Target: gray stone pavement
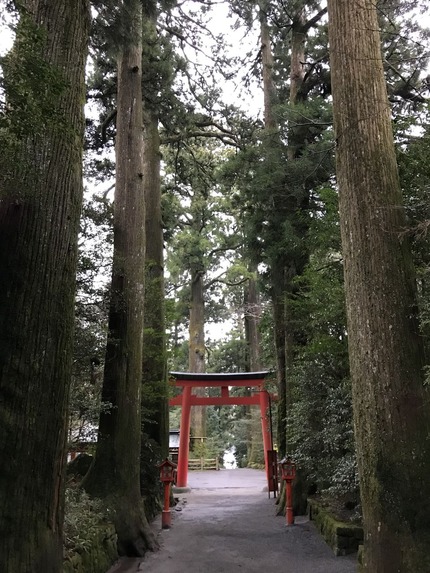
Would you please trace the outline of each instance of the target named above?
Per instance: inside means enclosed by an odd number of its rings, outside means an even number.
[[[250,469],[212,471],[214,472],[189,472],[189,483],[192,492],[175,495],[180,500],[177,508],[172,508],[172,529],[161,530],[161,517],[157,518],[152,525],[161,545],[161,549],[140,559],[127,559],[117,564],[107,573],[236,573],[261,573],[269,570],[284,573],[355,573],[357,569],[356,556],[336,557],[317,532],[313,524],[304,517],[297,518],[294,526],[286,526],[284,517],[276,517],[275,500],[264,491],[266,481],[264,472]]]

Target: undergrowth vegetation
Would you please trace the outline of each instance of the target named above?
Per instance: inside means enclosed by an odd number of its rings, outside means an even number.
[[[65,556],[70,558],[73,554],[90,551],[99,533],[101,525],[109,522],[107,511],[100,499],[92,499],[82,488],[76,487],[68,487],[66,490],[66,500],[64,530],[64,540]]]

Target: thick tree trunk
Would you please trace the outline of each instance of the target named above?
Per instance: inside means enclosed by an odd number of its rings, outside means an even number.
[[[147,11],[144,28],[144,80],[145,90],[143,104],[144,139],[143,144],[143,183],[146,206],[146,248],[145,265],[146,269],[145,288],[143,360],[143,390],[142,395],[143,417],[143,432],[160,445],[163,458],[168,456],[169,424],[167,368],[165,337],[164,270],[163,236],[161,208],[160,161],[161,161],[158,117],[153,102],[157,100],[157,94],[152,93],[151,70],[155,60],[153,47],[157,45],[156,16],[155,5]]]
[[[290,306],[289,302],[294,289],[293,283],[295,278],[302,273],[308,259],[308,254],[304,247],[294,247],[289,251],[279,254],[271,263],[272,299],[274,319],[275,342],[278,376],[278,443],[279,455],[284,456],[287,449],[287,416],[291,398],[290,372],[294,358],[294,348],[298,340],[297,331],[292,322]],[[273,76],[273,57],[270,44],[270,33],[267,23],[267,13],[266,4],[262,1],[260,5],[260,19],[262,47],[264,102],[264,112],[267,154],[271,161],[283,162],[284,158],[275,111],[276,93]],[[298,103],[305,75],[303,63],[306,59],[305,50],[309,26],[316,24],[325,11],[322,11],[310,21],[306,22],[304,9],[294,5],[292,9],[296,12],[292,20],[291,37],[290,95],[289,102],[292,107]],[[308,208],[308,192],[304,189],[302,198],[286,186],[283,193],[276,189],[273,195],[277,224],[281,225],[289,220],[297,245],[305,237],[308,230],[307,219],[304,214]],[[306,143],[303,139],[303,135],[290,126],[288,132],[288,144],[286,152],[288,162],[293,162],[301,153]]]
[[[300,90],[303,84],[305,73],[304,63],[306,60],[305,49],[307,38],[306,25],[304,9],[300,9],[293,19],[291,30],[291,56],[290,79],[290,87],[289,102],[291,106],[296,105],[300,99]],[[289,161],[293,161],[304,147],[303,135],[297,135],[295,128],[290,126],[288,132],[288,140],[287,157]]]
[[[204,326],[204,293],[203,276],[201,270],[192,270],[190,311],[189,332],[189,368],[190,372],[204,373],[205,369],[205,349]],[[197,437],[206,437],[206,407],[202,406],[193,406],[191,413],[191,435]],[[205,388],[196,388],[194,391],[195,395],[205,396]]]
[[[0,474],[0,571],[10,573],[59,573],[62,569],[62,532],[64,501],[64,476],[67,409],[71,371],[77,241],[82,194],[83,105],[85,96],[84,75],[89,25],[89,4],[84,0],[72,3],[67,0],[46,0],[22,5],[29,9],[19,24],[15,46],[3,64],[11,126],[0,160],[0,455],[2,463]],[[40,65],[40,74],[48,72],[59,85],[35,85],[24,71],[30,69],[37,73]],[[26,104],[35,106],[40,115],[31,118],[14,98],[13,89],[26,90]],[[14,161],[6,164],[10,144],[14,146]]]
[[[347,305],[350,362],[352,375],[354,416],[365,531],[365,547],[364,570],[370,573],[405,573],[430,571],[430,434],[429,397],[423,386],[423,353],[418,324],[414,275],[409,246],[404,233],[406,226],[397,171],[389,109],[384,78],[375,4],[369,0],[329,0],[331,68],[337,150],[337,172],[340,191],[340,211]]]
[[[294,105],[299,100],[299,94],[305,75],[304,62],[306,61],[305,52],[305,47],[307,38],[307,34],[305,26],[306,22],[304,13],[304,9],[300,9],[294,17],[291,28],[291,54],[290,77],[290,95],[289,99],[290,103]]]
[[[280,458],[286,456],[287,446],[287,426],[286,422],[287,414],[288,393],[287,388],[287,357],[286,334],[286,298],[284,274],[284,269],[280,268],[272,271],[272,300],[274,327],[274,337],[276,358],[278,395],[277,408],[278,413],[277,418],[277,436],[278,454]]]
[[[248,367],[250,371],[257,371],[261,370],[261,353],[259,324],[261,313],[261,307],[255,278],[249,278],[244,296],[245,308],[245,330],[248,353]],[[264,458],[263,439],[261,431],[261,413],[259,408],[255,407],[247,407],[249,423],[248,443],[249,443],[247,456],[249,465],[258,464],[264,464]]]
[[[245,334],[246,336],[248,360],[250,371],[259,371],[261,368],[261,340],[259,326],[261,315],[261,307],[257,285],[255,278],[248,278],[248,280],[244,295],[245,317]]]
[[[277,368],[278,406],[277,442],[279,454],[284,457],[286,450],[286,414],[287,394],[286,331],[287,327],[286,322],[284,269],[285,261],[281,255],[277,260],[271,260],[271,293],[274,321],[274,340]],[[274,60],[271,47],[270,32],[267,22],[267,4],[266,0],[260,0],[259,5],[259,12],[261,40],[264,105],[264,125],[265,151],[269,162],[275,165],[283,162],[279,132],[279,128],[274,111],[277,100],[276,90],[273,77]],[[285,213],[285,205],[283,195],[277,191],[276,196],[273,200],[278,213]]]
[[[142,8],[140,0],[126,0],[123,7],[128,17],[129,33],[118,57],[117,126],[116,147],[116,176],[114,226],[114,249],[108,339],[106,352],[102,399],[105,406],[100,415],[98,444],[94,463],[83,485],[91,495],[103,498],[112,509],[118,538],[118,548],[121,555],[142,556],[146,550],[154,548],[155,542],[146,520],[140,495],[141,403],[145,238],[145,206],[142,181],[143,173],[142,144]]]
[[[264,121],[265,137],[269,136],[274,132],[273,140],[276,147],[279,148],[280,144],[279,133],[279,126],[274,111],[274,107],[277,102],[276,88],[274,83],[273,76],[274,60],[271,45],[270,31],[267,21],[267,14],[268,4],[266,0],[259,0],[259,7],[260,32],[261,40],[262,70],[264,107]]]

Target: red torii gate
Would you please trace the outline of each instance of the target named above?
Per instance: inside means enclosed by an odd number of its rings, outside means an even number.
[[[269,466],[268,453],[272,448],[272,437],[266,414],[270,404],[268,391],[264,387],[265,378],[270,374],[268,370],[258,372],[234,373],[200,373],[170,372],[171,381],[177,387],[183,387],[182,394],[170,399],[169,402],[170,406],[181,406],[180,440],[179,447],[177,477],[177,487],[187,487],[190,428],[190,416],[191,406],[224,405],[260,405],[266,474],[269,478]],[[221,389],[220,396],[212,397],[203,397],[192,394],[192,387],[215,387]],[[230,386],[258,387],[257,391],[251,396],[230,396],[229,391]]]

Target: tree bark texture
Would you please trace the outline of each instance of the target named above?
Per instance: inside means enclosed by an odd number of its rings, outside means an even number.
[[[261,368],[261,340],[259,326],[261,315],[261,307],[257,284],[255,278],[252,277],[248,279],[244,295],[245,317],[245,330],[248,353],[248,360],[250,371],[259,371]]]
[[[290,87],[289,102],[291,106],[296,105],[300,99],[300,91],[302,87],[305,75],[304,63],[306,60],[305,48],[307,39],[306,22],[303,8],[297,12],[293,19],[291,29],[291,55],[290,78]],[[293,161],[304,145],[303,136],[297,136],[295,128],[290,126],[288,133],[288,140],[287,157],[289,161]]]
[[[295,104],[299,98],[299,92],[305,76],[304,62],[306,61],[305,52],[305,48],[307,37],[306,27],[305,26],[306,22],[304,12],[304,8],[300,8],[293,18],[291,29],[291,53],[290,76],[290,103]]]
[[[144,514],[140,493],[141,413],[141,397],[145,256],[145,206],[143,184],[142,85],[142,8],[140,0],[127,0],[122,8],[129,24],[128,39],[124,39],[118,58],[116,161],[116,177],[114,219],[114,247],[108,340],[106,350],[102,400],[104,406],[100,416],[98,442],[94,463],[84,483],[85,488],[92,495],[103,498],[113,511],[118,540],[118,549],[120,554],[131,556],[140,556],[154,547],[154,540]]]
[[[165,331],[163,236],[161,206],[160,163],[161,159],[158,123],[158,116],[153,102],[157,100],[157,95],[154,91],[154,84],[151,80],[151,68],[154,64],[153,46],[157,45],[156,10],[147,10],[144,25],[144,50],[143,54],[144,80],[143,119],[144,130],[143,147],[143,184],[146,207],[146,222],[145,226],[146,242],[145,269],[146,267],[144,318],[145,316],[143,351],[143,378],[142,403],[144,412],[143,431],[160,445],[163,458],[168,456],[169,440],[169,423],[167,365]]]
[[[430,441],[429,395],[423,389],[423,353],[418,324],[414,275],[409,245],[404,233],[406,222],[403,210],[393,142],[390,112],[383,72],[378,25],[375,6],[370,0],[329,0],[329,34],[336,142],[342,240],[345,270],[348,328],[355,428],[365,530],[364,570],[370,573],[401,573],[430,571]]]
[[[39,125],[22,136],[17,130],[14,165],[2,165],[0,175],[0,453],[2,464],[0,475],[0,570],[9,573],[59,573],[62,569],[62,528],[64,512],[64,471],[66,458],[67,406],[71,374],[77,241],[82,195],[82,158],[84,123],[83,106],[85,97],[84,76],[89,26],[89,4],[84,0],[72,3],[67,0],[43,0],[21,4],[27,9],[25,19],[41,42],[34,51],[47,70],[58,75],[62,87],[50,102],[50,117],[41,116]],[[23,60],[23,43],[33,39],[21,34],[22,18],[15,43],[4,70],[5,75],[16,73],[24,86],[28,78],[19,76],[22,65],[33,63]],[[38,86],[35,93],[28,88],[27,97],[37,102],[45,97],[51,86]],[[20,110],[11,111],[13,132]]]
[[[261,371],[261,340],[259,328],[259,324],[261,315],[261,308],[257,286],[255,278],[249,278],[246,286],[244,295],[245,317],[245,331],[248,353],[248,367],[250,371]],[[247,456],[248,460],[248,464],[264,464],[264,458],[263,439],[261,431],[261,415],[260,408],[247,406],[249,423],[248,442],[249,443]],[[253,270],[256,274],[256,269]]]
[[[260,32],[261,40],[262,72],[263,86],[264,108],[264,128],[266,133],[275,132],[276,135],[274,139],[276,146],[279,146],[279,126],[274,111],[274,107],[277,102],[277,96],[276,89],[273,77],[274,61],[271,44],[270,30],[267,21],[267,16],[268,4],[266,0],[260,0],[258,5],[259,7]]]
[[[190,312],[189,331],[189,368],[190,372],[204,373],[205,369],[205,350],[204,321],[204,284],[202,271],[199,269],[192,269]],[[191,412],[191,432],[192,436],[201,437],[206,437],[206,407],[202,406],[193,406]],[[200,396],[205,396],[205,388],[194,388],[193,393]]]

